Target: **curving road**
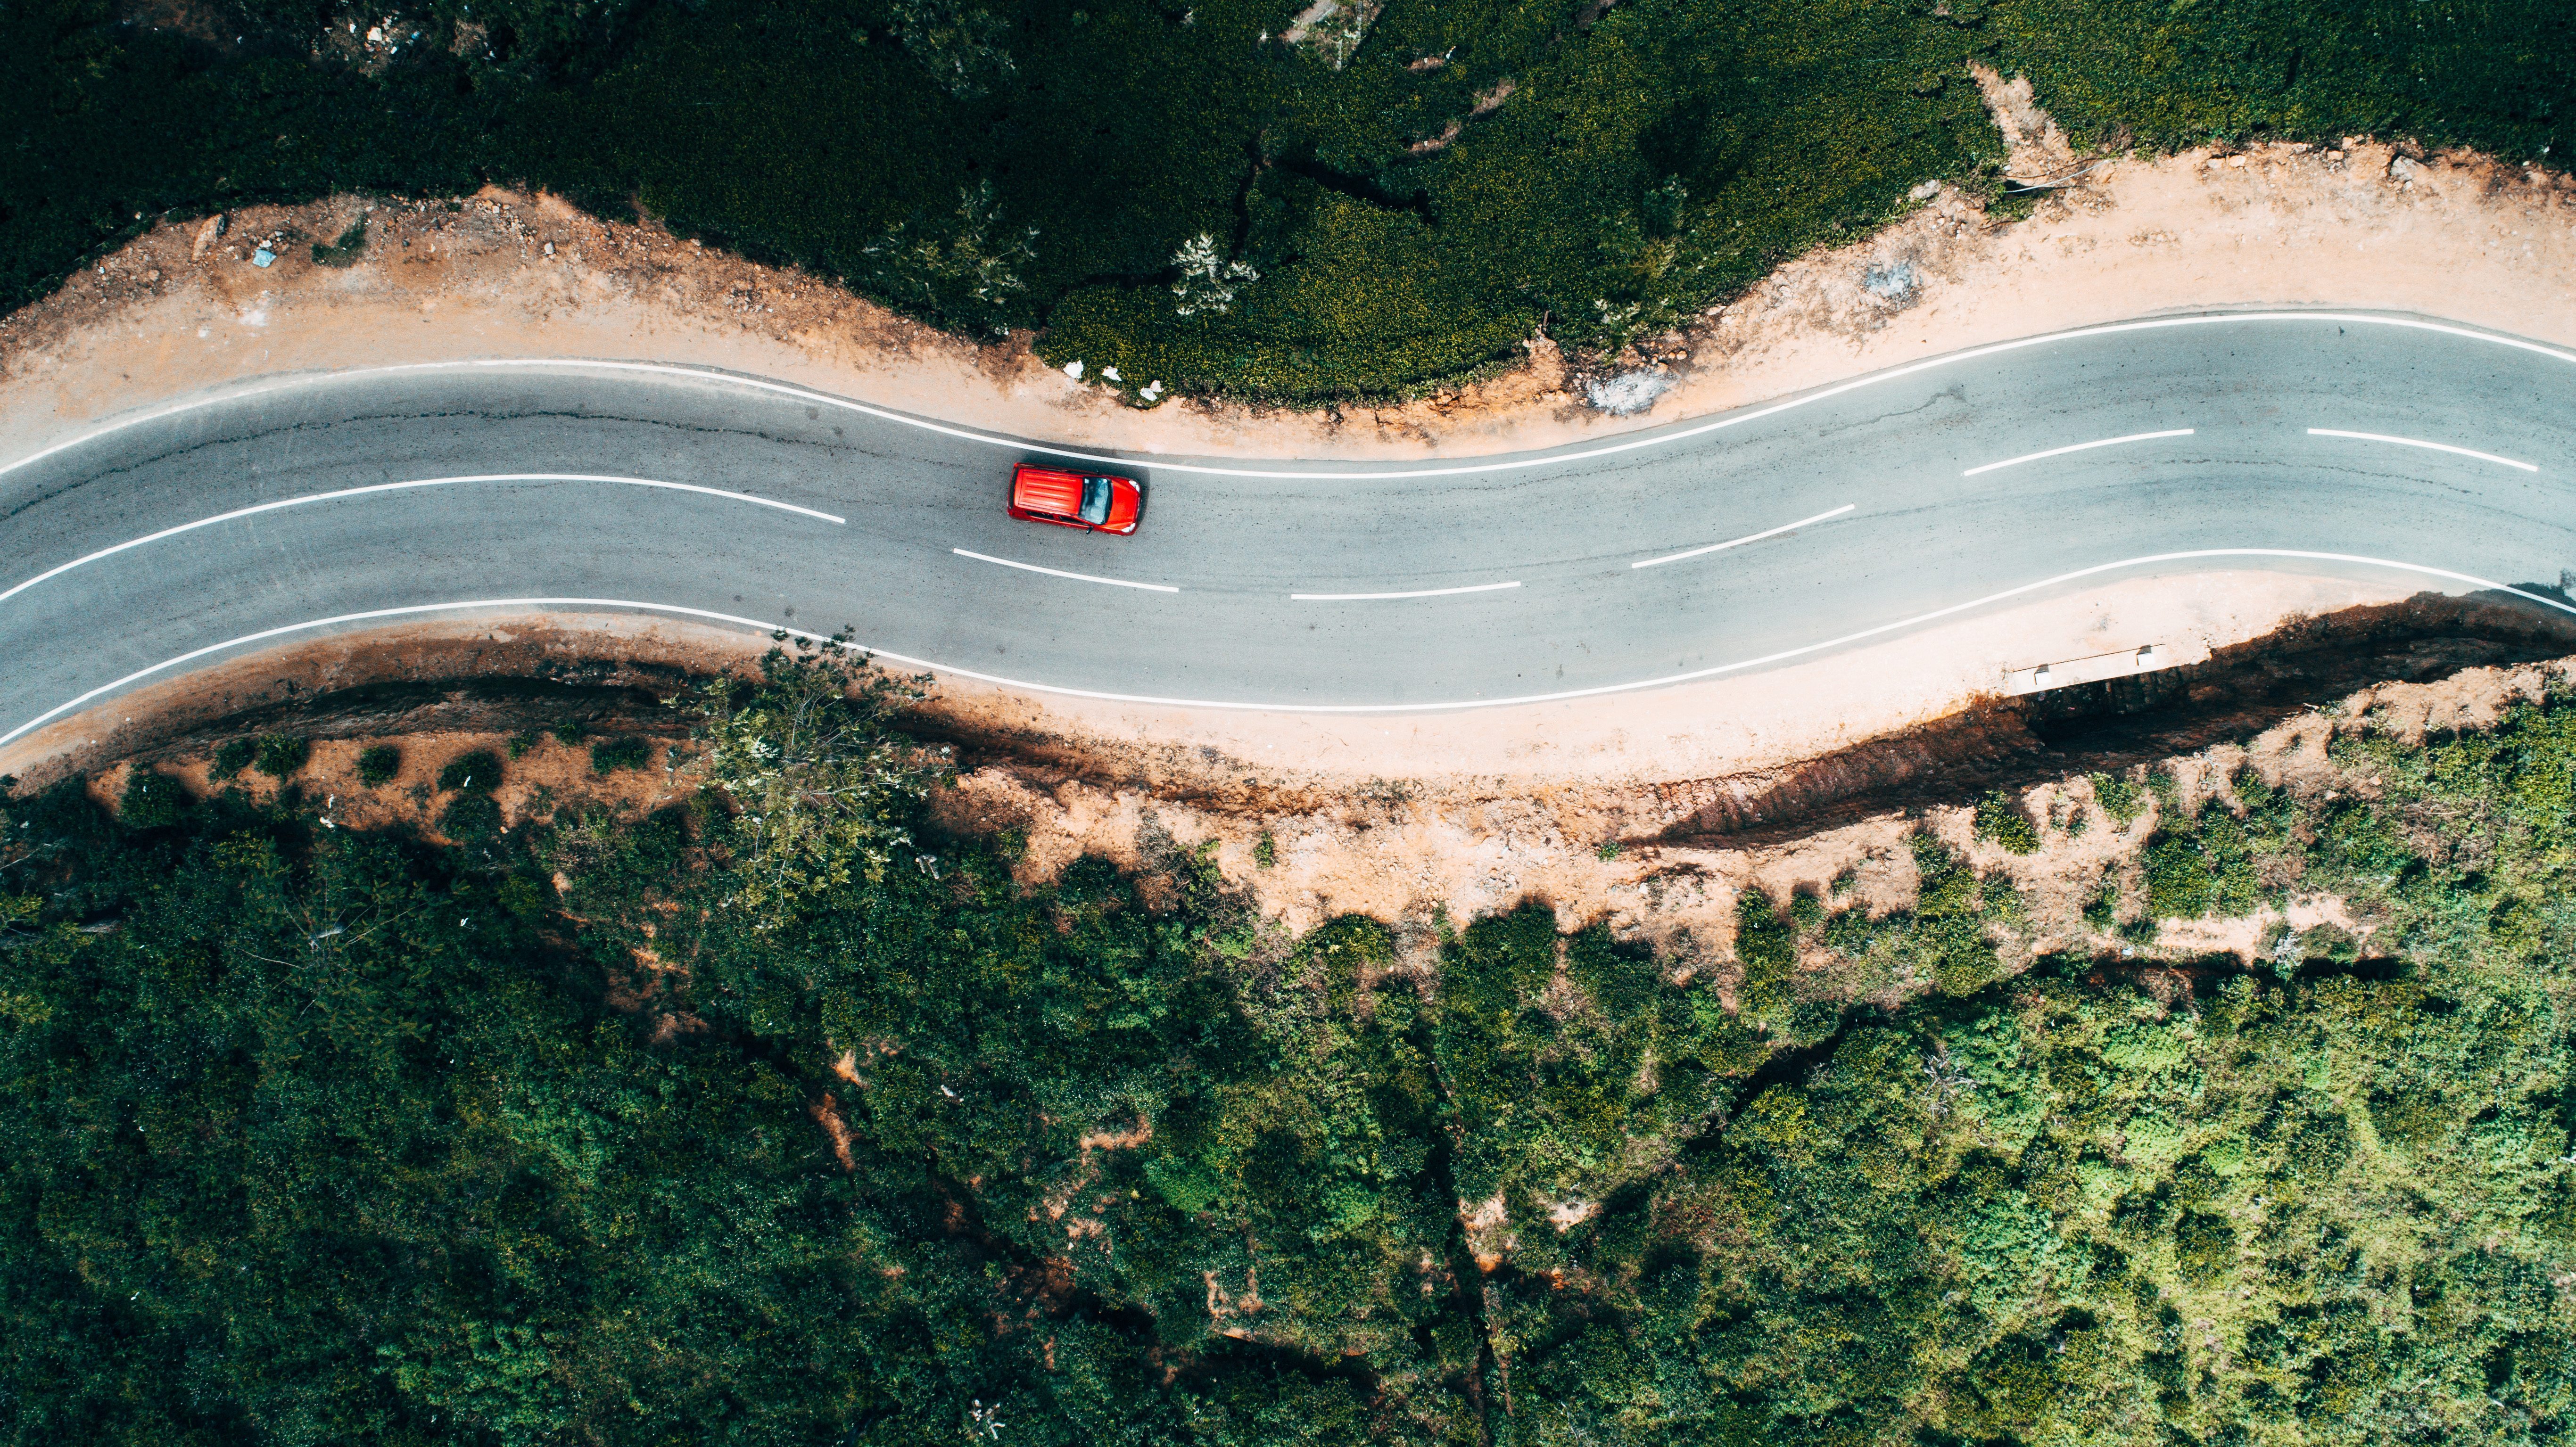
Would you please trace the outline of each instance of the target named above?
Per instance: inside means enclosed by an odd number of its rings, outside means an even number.
[[[478,607],[632,609],[757,626],[841,627],[895,660],[1045,689],[1160,701],[1278,709],[1443,709],[1654,686],[1872,639],[2011,595],[2101,577],[2261,564],[2520,590],[2541,607],[2576,556],[2576,353],[2418,318],[2302,311],[2156,319],[1977,349],[1763,406],[1575,448],[1411,466],[1129,457],[1151,491],[1140,533],[1122,540],[1010,522],[1000,505],[1012,462],[1087,456],[914,418],[780,384],[677,367],[581,362],[467,363],[286,379],[140,416],[0,468],[0,745],[98,698],[260,645]]]

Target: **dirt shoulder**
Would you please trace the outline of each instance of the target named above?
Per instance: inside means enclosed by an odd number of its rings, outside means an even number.
[[[2370,931],[2333,897],[2292,892],[2244,918],[2170,922],[2147,946],[2110,923],[2143,912],[2141,853],[2169,807],[2189,816],[2248,769],[2271,785],[2327,798],[2376,787],[2327,757],[2335,733],[2368,727],[2402,737],[2491,726],[2512,706],[2567,688],[2576,658],[2552,657],[2482,665],[2456,654],[2429,660],[2429,679],[2311,689],[2307,706],[2276,695],[2269,715],[2193,712],[2193,689],[2180,691],[2136,750],[2101,729],[2081,739],[2034,737],[2045,718],[2005,715],[1908,741],[1900,756],[1838,756],[1834,769],[1883,772],[1895,782],[1836,814],[1830,777],[1768,780],[1783,827],[1727,832],[1723,798],[1760,792],[1751,776],[1664,789],[1596,785],[1499,792],[1401,778],[1327,790],[1237,759],[1241,788],[1184,793],[981,740],[966,749],[956,787],[932,792],[932,813],[945,830],[1004,839],[1024,884],[1045,883],[1081,856],[1103,857],[1155,884],[1184,853],[1207,859],[1277,927],[1299,933],[1340,914],[1361,913],[1395,924],[1410,949],[1426,958],[1442,924],[1544,900],[1568,929],[1598,922],[1653,946],[1672,969],[1712,971],[1729,987],[1738,899],[1754,888],[1778,902],[1803,893],[1880,913],[1910,906],[1918,884],[1909,836],[1928,828],[1989,879],[2009,879],[2027,911],[2028,937],[2017,950],[2190,963],[2226,954],[2251,964],[2280,926]],[[218,734],[126,738],[137,752],[90,775],[91,793],[112,803],[138,768],[173,776],[197,796],[225,786],[273,799],[286,790],[329,827],[438,829],[457,792],[439,787],[449,765],[478,750],[504,759],[493,795],[507,824],[547,819],[566,807],[603,807],[630,819],[685,801],[698,787],[686,744],[671,749],[672,715],[649,701],[676,662],[713,663],[732,639],[627,636],[639,657],[611,668],[579,659],[596,638],[576,621],[492,629],[479,646],[529,662],[554,654],[571,670],[536,708],[435,689],[340,699],[335,712],[285,709],[247,717],[312,743],[308,760],[287,779],[210,777]],[[2035,848],[2019,854],[1977,834],[1971,802],[1997,788],[2038,824]],[[641,767],[601,773],[592,752],[555,736],[558,725],[591,741],[661,728]],[[2136,783],[2151,767],[2171,779],[2169,800],[2139,788],[2134,818],[2109,813],[2086,772],[2100,768]],[[418,636],[375,662],[444,669],[477,640]],[[400,762],[391,777],[370,785],[358,771],[362,751],[390,743]],[[1922,983],[1827,975],[1824,988],[1907,993]],[[1819,949],[1807,967],[1850,974],[1849,964]],[[231,679],[236,704],[259,695],[246,676]],[[970,701],[930,721],[971,724]],[[2196,724],[2227,737],[2186,749]],[[263,687],[279,699],[288,679],[272,671]],[[2353,667],[2408,666],[2387,653]],[[2257,694],[2240,667],[2232,695]]]
[[[1791,261],[1744,298],[1622,360],[1628,400],[1652,403],[1628,417],[1597,410],[1552,343],[1534,338],[1525,362],[1491,379],[1402,404],[1300,413],[1180,399],[1145,410],[1038,361],[1024,336],[982,348],[907,322],[816,277],[707,250],[650,225],[605,224],[554,198],[489,191],[459,202],[343,197],[299,208],[268,207],[160,226],[39,304],[0,320],[0,460],[28,452],[115,414],[254,376],[472,357],[560,356],[689,362],[765,375],[1006,433],[1146,451],[1281,456],[1401,457],[1539,447],[1743,405],[1935,354],[2086,323],[2233,305],[2338,305],[2414,311],[2576,345],[2576,178],[2457,154],[2411,157],[2384,143],[2358,143],[2346,152],[2290,147],[2099,161],[2013,222],[1946,188],[1870,239]],[[2058,174],[2078,160],[2021,89],[1988,78],[2020,170]],[[364,220],[364,249],[314,259]]]

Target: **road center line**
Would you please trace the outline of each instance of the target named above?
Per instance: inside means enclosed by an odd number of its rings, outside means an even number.
[[[1107,578],[1064,571],[977,553],[961,548],[952,548],[953,553],[971,559],[1060,578],[1090,583],[1168,593],[1178,593],[1180,589],[1174,586]]]
[[[2464,456],[2535,473],[2540,470],[2536,465],[2470,449],[2427,441],[2380,434],[2309,427],[2308,435],[2371,441],[2405,446]]]
[[[283,509],[361,496],[470,483],[501,482],[594,482],[687,492],[767,507],[841,525],[847,521],[843,517],[752,495],[697,485],[612,475],[558,474],[495,474],[422,479],[350,488],[263,503],[188,522],[105,548],[59,565],[0,592],[0,602],[66,572],[128,550],[202,528]]]
[[[2183,428],[2128,435],[2055,448],[2003,460],[1968,469],[1962,473],[1963,478],[2025,463],[2087,450],[2149,440],[2195,435],[2193,429]]]
[[[1368,593],[1295,593],[1290,595],[1292,601],[1357,601],[1405,599],[1456,595],[1515,589],[1523,586],[1517,581],[1424,590]]]
[[[1000,676],[924,658],[852,644],[852,651],[939,673],[1053,695],[1162,706],[1308,714],[1392,714],[1454,711],[1553,702],[1633,692],[1730,674],[1816,655],[1913,629],[2019,597],[2114,572],[2172,563],[2248,557],[2298,559],[2387,569],[2508,595],[2561,613],[2576,614],[2576,605],[2473,575],[2406,561],[2318,551],[2266,548],[2214,548],[2131,557],[2080,568],[1824,640],[1694,670],[1624,682],[1539,694],[1420,703],[1325,705],[1190,699],[1082,689]],[[654,613],[734,625],[758,634],[781,631],[819,643],[833,640],[774,622],[652,601],[559,597],[468,600],[390,607],[278,626],[194,649],[95,687],[0,734],[1,747],[87,704],[157,675],[216,654],[295,634],[439,613],[597,609]]]
[[[1660,557],[1631,563],[1631,569],[1641,569],[1683,560],[1769,538],[1854,511],[1856,504],[1847,504],[1827,512],[1735,539]]]

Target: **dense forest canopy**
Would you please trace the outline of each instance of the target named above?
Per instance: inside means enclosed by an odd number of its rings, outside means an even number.
[[[2247,774],[2192,808],[2161,778],[2143,894],[2173,914],[2224,913],[2293,888],[2341,893],[2374,929],[2283,935],[2260,970],[2221,957],[2149,980],[2120,959],[2028,958],[2023,901],[1926,833],[1915,904],[1881,916],[1827,899],[1745,897],[1734,960],[1658,958],[1597,928],[1564,935],[1544,905],[1444,929],[1424,959],[1366,918],[1292,937],[1252,915],[1201,855],[1170,846],[1135,875],[1089,859],[1034,891],[1011,882],[1008,840],[940,837],[919,807],[947,764],[881,731],[899,685],[835,714],[828,661],[781,658],[765,687],[697,695],[702,766],[737,788],[628,822],[576,808],[509,830],[485,807],[489,754],[439,799],[454,846],[322,828],[311,801],[202,798],[145,771],[112,815],[73,782],[7,803],[0,883],[0,1419],[11,1442],[2046,1443],[2561,1441],[2576,1422],[2576,1091],[2570,1075],[2576,708],[2555,704],[2421,747],[2349,730],[2335,749],[2382,781],[2375,799],[2291,793]]]
[[[2544,160],[2576,147],[2576,11],[2554,0],[1746,0],[1358,0],[1308,7],[1295,0],[412,0],[363,10],[302,0],[226,0],[121,10],[110,0],[9,0],[0,24],[0,307],[41,296],[71,267],[161,216],[345,190],[454,194],[490,180],[556,189],[610,216],[642,209],[687,234],[836,277],[898,308],[976,336],[1034,326],[1046,356],[1169,386],[1307,401],[1402,392],[1502,360],[1541,329],[1569,345],[1617,350],[1743,288],[1783,257],[1900,215],[1926,178],[1999,193],[2005,152],[1965,68],[1975,58],[2033,77],[2039,96],[2080,139],[2161,146],[2378,132]]]

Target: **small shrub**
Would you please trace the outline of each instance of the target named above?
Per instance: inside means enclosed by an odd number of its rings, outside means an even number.
[[[217,750],[210,767],[210,778],[219,781],[229,780],[236,777],[252,764],[258,753],[257,744],[247,739],[235,739],[226,742]]]
[[[1604,862],[1612,861],[1620,857],[1623,847],[1618,840],[1605,840],[1597,846],[1594,852],[1597,859]]]
[[[558,724],[551,730],[552,736],[557,742],[567,747],[576,747],[582,744],[586,736],[586,732],[578,722],[567,721]]]
[[[356,772],[359,782],[368,788],[380,787],[396,777],[400,768],[400,752],[394,745],[378,744],[363,750],[357,761]]]
[[[139,767],[131,774],[121,796],[118,813],[120,821],[128,828],[140,830],[165,827],[179,823],[185,810],[193,801],[185,787],[175,778]]]
[[[620,769],[642,770],[650,765],[652,745],[646,740],[631,735],[595,743],[590,750],[592,772],[596,775],[604,775]]]
[[[1277,849],[1275,837],[1270,831],[1264,830],[1256,841],[1253,850],[1253,858],[1257,867],[1265,869],[1275,867],[1277,860]]]
[[[1801,931],[1812,931],[1825,921],[1826,911],[1822,901],[1813,894],[1801,892],[1792,895],[1789,905],[1789,915]]]
[[[2093,929],[2106,931],[2112,928],[2116,919],[2117,893],[2107,878],[2101,884],[2095,894],[2082,908],[2082,916],[2086,924]]]
[[[437,781],[439,791],[466,791],[487,793],[496,788],[503,778],[501,760],[489,750],[475,750],[452,759],[442,768]]]
[[[542,741],[543,735],[535,731],[524,731],[513,735],[506,742],[505,747],[508,758],[514,761],[523,757]]]
[[[2147,914],[2154,919],[2190,919],[2205,916],[2211,909],[2213,880],[2206,858],[2197,838],[2160,835],[2149,843],[2144,854]]]
[[[2007,791],[1997,790],[1989,793],[1975,806],[1974,829],[1978,837],[1988,839],[2013,854],[2030,854],[2038,848],[2040,841],[2036,828],[2018,799]]]
[[[2108,817],[2124,829],[2139,817],[2144,807],[2143,793],[2135,782],[2126,777],[2094,772],[2089,777],[2095,799]]]
[[[469,845],[488,842],[502,834],[503,822],[499,805],[487,792],[461,792],[438,819],[438,831],[456,843]]]
[[[252,767],[259,773],[281,780],[297,772],[309,758],[310,748],[308,741],[283,735],[267,735],[257,739]]]
[[[310,249],[314,264],[331,267],[346,267],[354,265],[365,252],[367,241],[367,219],[362,215],[330,245],[314,243]]]

